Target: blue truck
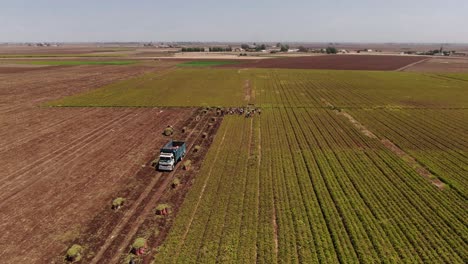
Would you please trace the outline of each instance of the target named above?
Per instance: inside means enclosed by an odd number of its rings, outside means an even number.
[[[171,140],[165,145],[161,149],[159,157],[158,168],[159,170],[164,171],[172,171],[177,163],[182,160],[186,153],[186,143],[182,141],[177,141]]]

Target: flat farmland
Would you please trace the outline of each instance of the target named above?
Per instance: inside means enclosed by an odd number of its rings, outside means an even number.
[[[129,106],[136,107],[169,106],[187,107],[198,106],[236,106],[244,104],[246,80],[242,79],[242,74],[232,70],[182,69],[175,70],[171,69],[164,72],[153,73],[109,85],[96,90],[70,97],[48,103],[51,106]]]
[[[468,124],[468,111],[464,110],[445,110],[423,109],[401,110],[377,110],[373,111],[357,109],[350,111],[352,115],[382,138],[388,138],[406,152],[409,153],[436,175],[464,198],[468,198],[468,182],[466,178],[467,173],[468,155],[468,136],[466,132]]]
[[[421,63],[416,64],[413,66],[407,68],[403,71],[414,72],[422,72],[443,73],[468,73],[468,57],[453,58],[453,57],[448,58],[442,57],[438,58],[432,58]]]
[[[323,101],[333,101],[337,107],[348,108],[358,107],[381,108],[440,108],[467,107],[466,94],[466,84],[463,80],[463,75],[453,78],[436,74],[373,71],[289,70],[267,69],[190,69],[185,68],[151,74],[111,84],[101,88],[48,103],[52,106],[130,106],[134,107],[169,106],[183,107],[202,106],[223,106],[227,107],[244,105],[250,102],[262,107],[290,106],[323,107]]]
[[[193,109],[139,109],[41,108],[37,106],[49,100],[95,88],[122,79],[156,70],[148,67],[126,67],[114,66],[98,67],[94,66],[84,67],[64,67],[53,71],[49,69],[38,70],[33,72],[0,74],[0,160],[3,165],[0,174],[1,201],[0,206],[0,227],[3,231],[0,237],[0,255],[4,263],[48,263],[68,247],[70,242],[81,234],[86,226],[102,208],[108,205],[117,191],[127,184],[141,167],[145,163],[154,156],[155,152],[167,139],[161,135],[161,131],[169,124],[179,127],[192,115]]]
[[[376,55],[325,55],[323,56],[311,56],[301,57],[279,58],[264,60],[258,60],[254,62],[249,62],[231,65],[221,66],[224,67],[252,68],[270,68],[293,69],[319,69],[342,70],[364,70],[387,71],[396,70],[413,63],[426,59],[426,57],[418,56],[398,56]]]
[[[176,217],[168,237],[155,251],[153,263],[337,263],[413,262],[418,263],[465,263],[468,257],[467,248],[468,225],[466,210],[466,155],[468,150],[466,112],[467,100],[465,95],[467,87],[462,75],[452,79],[441,75],[376,72],[353,72],[275,70],[271,71],[244,69],[237,74],[244,74],[252,86],[254,103],[262,108],[262,113],[251,118],[226,116],[193,186]]]
[[[353,125],[345,116],[328,109],[294,108],[273,108],[262,111],[262,115],[249,119],[242,117],[226,117],[203,166],[195,184],[189,193],[166,241],[155,255],[154,263],[210,263],[214,262],[237,263],[348,263],[403,262],[464,263],[468,256],[466,251],[468,230],[467,225],[466,199],[454,189],[440,189],[429,182],[401,158],[383,145],[379,138],[369,137]]]
[[[84,246],[83,263],[128,263],[129,258],[146,263],[467,263],[468,223],[466,196],[468,109],[466,74],[333,70],[176,67],[177,61],[154,62],[142,64],[62,66],[26,72],[0,74],[0,103],[1,119],[0,160],[5,167],[0,174],[0,225],[4,231],[0,237],[0,256],[8,262],[61,263],[67,247],[76,243]],[[175,126],[177,139],[186,140],[192,168],[186,171],[180,163],[172,173],[156,172],[150,165],[159,148],[167,139],[160,134],[167,125]],[[146,253],[137,257],[130,248],[137,237],[146,239]],[[128,198],[128,203],[116,213],[108,208],[116,194]],[[239,113],[239,107],[254,105],[262,110],[248,117]],[[170,206],[169,215],[157,215],[156,207],[162,204]]]

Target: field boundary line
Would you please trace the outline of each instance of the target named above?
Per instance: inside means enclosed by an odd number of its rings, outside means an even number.
[[[362,124],[355,119],[348,113],[342,110],[341,112],[334,110],[332,110],[336,113],[347,118],[349,122],[358,129],[359,129],[361,133],[368,137],[379,140],[382,145],[402,160],[418,174],[428,180],[432,184],[438,188],[442,190],[446,188],[446,185],[435,175],[428,170],[424,165],[419,162],[411,155],[400,148],[390,140],[385,138],[380,138],[378,137]]]
[[[412,63],[402,67],[395,70],[397,72],[401,72],[409,68],[422,63],[427,61],[433,58],[431,57],[429,58],[423,59],[419,61]]]
[[[442,190],[446,188],[446,184],[441,181],[438,177],[428,170],[425,166],[412,156],[408,153],[403,150],[387,138],[382,138],[377,136],[365,126],[354,118],[351,114],[343,110],[338,110],[334,109],[333,112],[344,117],[357,129],[363,134],[368,137],[374,139],[378,140],[382,145],[402,160],[418,174],[428,180],[432,184],[436,186],[437,188]],[[330,107],[335,107],[330,103],[322,98],[322,100],[326,105]]]

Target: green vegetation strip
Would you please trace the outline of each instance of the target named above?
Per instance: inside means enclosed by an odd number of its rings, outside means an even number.
[[[465,79],[468,75],[451,75],[451,78],[434,74],[395,72],[359,71],[252,69],[245,70],[231,69],[185,67],[162,74],[154,73],[118,82],[86,93],[64,98],[46,105],[53,106],[91,106],[114,107],[124,106],[141,107],[171,106],[178,107],[219,106],[227,107],[240,106],[253,103],[264,108],[273,107],[326,107],[325,101],[331,102],[338,108],[400,109],[405,108],[468,108]]]
[[[13,63],[18,64],[39,65],[61,66],[68,66],[89,65],[129,65],[137,63],[137,61],[128,60],[116,61],[90,61],[84,60],[80,61],[58,60],[51,60],[49,61],[16,61]]]
[[[179,67],[211,67],[224,65],[235,64],[240,62],[234,61],[189,61],[191,62],[186,62],[176,65]]]

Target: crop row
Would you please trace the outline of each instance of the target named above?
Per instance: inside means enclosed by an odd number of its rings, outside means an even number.
[[[200,175],[185,201],[167,241],[155,258],[158,263],[228,262],[245,263],[300,263],[361,262],[365,263],[384,262],[388,263],[407,262],[437,262],[462,263],[468,257],[465,250],[468,239],[467,216],[463,207],[464,201],[452,192],[441,191],[422,178],[402,160],[384,147],[378,140],[364,136],[356,129],[348,124],[346,119],[329,110],[311,109],[270,109],[254,120],[237,117],[227,117],[205,162]]]
[[[466,178],[468,171],[466,164],[468,164],[468,138],[465,132],[468,128],[467,123],[457,119],[457,115],[466,116],[466,110],[446,110],[442,115],[441,111],[427,110],[390,111],[380,110],[375,110],[371,113],[364,111],[355,110],[353,113],[358,119],[363,121],[374,131],[383,137],[388,138],[404,150],[409,153],[438,176],[442,180],[455,190],[466,199],[468,195],[467,191],[468,185]]]
[[[465,83],[455,79],[436,79],[433,75],[425,74],[385,72],[360,72],[277,70],[262,71],[250,71],[250,79],[256,81],[257,103],[265,107],[324,107],[322,99],[333,103],[336,107],[344,108],[445,108],[464,107],[468,106],[466,99],[464,99]],[[294,96],[291,100],[285,102],[284,98]],[[445,89],[440,89],[441,85]]]

